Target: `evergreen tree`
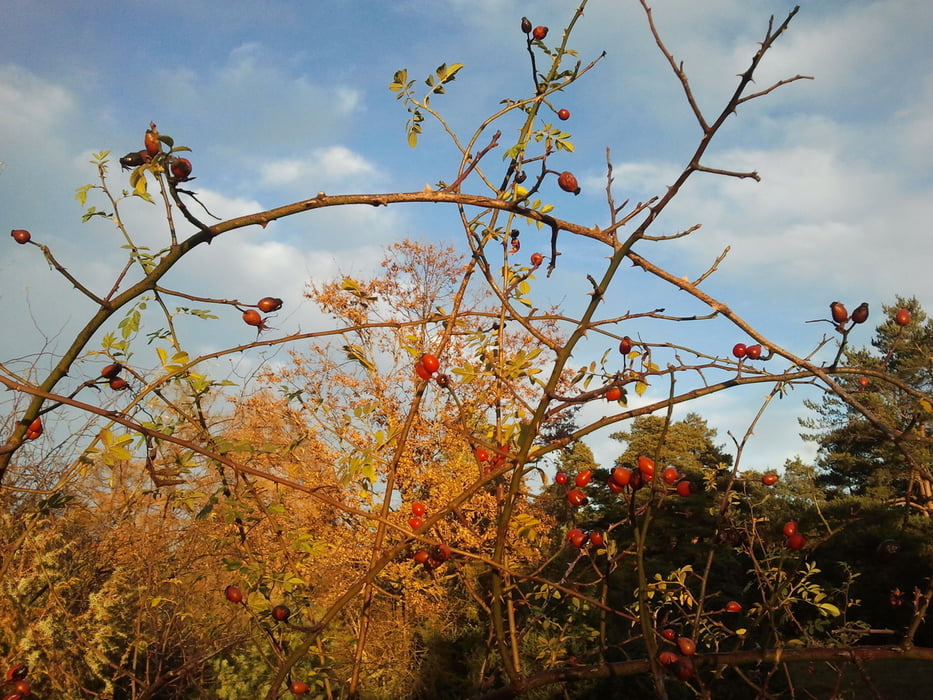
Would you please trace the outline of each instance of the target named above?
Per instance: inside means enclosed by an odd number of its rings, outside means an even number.
[[[627,443],[627,449],[615,460],[618,466],[632,466],[640,455],[653,457],[659,465],[673,465],[683,472],[698,472],[704,467],[720,469],[731,467],[733,458],[713,442],[717,434],[715,429],[709,428],[705,420],[697,414],[691,412],[681,421],[672,421],[665,432],[665,417],[651,415],[638,417],[633,422],[629,432],[619,431],[612,434],[611,438]]]
[[[933,407],[923,396],[933,391],[933,323],[922,310],[916,298],[897,297],[896,304],[883,306],[884,320],[877,328],[870,348],[843,349],[840,366],[857,370],[841,372],[835,380],[876,418],[871,420],[857,408],[832,395],[805,404],[818,415],[800,422],[809,432],[802,436],[819,444],[817,483],[827,490],[827,496],[863,496],[874,500],[906,502],[929,511],[933,506],[933,490],[930,479],[931,453],[928,441],[931,436],[930,419]],[[910,313],[910,323],[899,325],[894,318],[901,308]],[[879,420],[898,437],[878,425]]]

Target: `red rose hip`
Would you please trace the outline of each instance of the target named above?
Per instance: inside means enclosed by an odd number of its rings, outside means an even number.
[[[558,184],[561,189],[577,196],[581,191],[576,178],[570,171],[563,171],[558,178]]]
[[[426,353],[421,356],[420,361],[425,369],[432,374],[438,370],[440,366],[438,358],[432,354]]]

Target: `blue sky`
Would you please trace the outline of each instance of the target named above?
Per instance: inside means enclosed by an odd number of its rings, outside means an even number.
[[[499,107],[499,100],[526,95],[529,71],[518,19],[525,14],[557,35],[576,3],[479,0],[376,2],[100,2],[92,4],[6,0],[0,58],[0,208],[6,228],[29,228],[79,277],[104,285],[120,266],[119,244],[110,228],[81,222],[73,189],[94,179],[90,153],[110,149],[115,157],[142,147],[141,135],[150,120],[193,150],[195,188],[210,208],[226,218],[286,203],[317,193],[414,190],[455,176],[456,153],[439,129],[428,124],[418,150],[408,149],[404,129],[407,114],[386,87],[399,67],[420,80],[442,62],[466,64],[448,93],[434,102],[463,135]],[[826,315],[829,301],[870,302],[876,312],[896,294],[913,295],[933,310],[929,223],[933,218],[933,63],[929,43],[933,5],[925,0],[806,2],[757,75],[759,88],[795,74],[814,75],[741,107],[705,159],[708,166],[759,171],[763,182],[695,176],[654,230],[666,234],[701,222],[701,232],[686,240],[640,249],[653,259],[695,279],[729,245],[732,249],[716,275],[703,285],[783,346],[804,355],[826,328],[803,322]],[[557,101],[570,110],[575,153],[555,156],[552,167],[575,171],[585,191],[577,198],[546,190],[560,217],[590,224],[606,223],[605,154],[611,148],[618,201],[659,194],[681,169],[699,136],[696,124],[635,0],[592,0],[572,42],[584,63],[607,51],[602,63]],[[411,206],[326,211],[229,234],[185,262],[167,283],[207,295],[250,300],[272,293],[288,302],[276,325],[284,332],[313,328],[321,319],[300,299],[305,280],[364,273],[379,261],[383,246],[404,236],[461,243],[455,211]],[[657,0],[653,14],[668,47],[684,65],[701,106],[712,116],[732,90],[766,29],[769,14],[780,22],[794,3],[738,0]],[[35,254],[6,240],[0,255],[0,300],[5,316],[0,359],[24,356],[59,344],[89,311]],[[798,394],[770,409],[746,457],[746,466],[762,468],[811,449],[797,439]],[[578,309],[588,271],[598,270],[606,252],[594,245],[567,240],[557,272],[535,284],[543,298]],[[630,270],[606,300],[614,313],[662,305],[681,313],[697,311],[682,295],[672,295]],[[764,394],[758,389],[718,396],[694,407],[721,431],[743,432]],[[153,207],[126,206],[127,221],[141,239],[161,247],[164,235]],[[197,352],[246,341],[236,318],[193,336]],[[674,329],[678,339],[727,348],[743,338],[724,326]],[[598,457],[609,461],[617,447],[604,437],[593,441]]]

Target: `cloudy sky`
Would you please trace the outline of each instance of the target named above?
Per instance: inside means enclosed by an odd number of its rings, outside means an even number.
[[[233,2],[226,0],[101,1],[90,5],[62,0],[5,0],[0,60],[0,209],[5,229],[26,228],[52,248],[63,265],[97,289],[108,288],[121,261],[117,234],[102,224],[83,224],[73,190],[95,178],[89,154],[108,149],[116,156],[139,148],[149,120],[193,150],[195,190],[217,215],[234,217],[318,193],[409,191],[456,177],[456,153],[440,129],[428,123],[418,150],[408,149],[403,128],[408,115],[386,87],[399,67],[420,79],[442,62],[466,64],[448,93],[432,102],[466,135],[504,99],[527,96],[530,73],[519,21],[522,14],[550,28],[555,41],[576,3],[473,0],[379,2],[371,0]],[[806,2],[757,75],[758,88],[797,74],[813,76],[739,108],[705,158],[707,166],[760,172],[762,182],[696,175],[656,225],[656,235],[703,224],[699,234],[673,243],[644,245],[640,252],[694,279],[729,245],[731,252],[705,287],[782,346],[805,355],[829,327],[804,321],[826,316],[829,301],[870,302],[875,311],[901,293],[933,309],[929,222],[933,219],[933,66],[929,44],[933,7],[927,0],[825,0]],[[591,0],[571,42],[585,63],[606,52],[599,66],[555,101],[573,112],[565,128],[572,133],[577,152],[553,157],[552,168],[574,170],[584,190],[576,199],[550,186],[543,193],[561,217],[589,224],[606,223],[605,150],[612,152],[617,202],[663,193],[691,154],[700,133],[679,86],[648,32],[644,12],[635,0]],[[320,320],[300,297],[306,280],[365,273],[380,259],[383,246],[402,237],[462,243],[456,213],[435,205],[320,212],[230,234],[185,261],[166,284],[204,295],[252,301],[269,293],[287,300],[276,326],[284,332],[313,328]],[[711,119],[728,97],[766,30],[770,14],[780,22],[794,5],[782,0],[656,0],[653,16],[669,48],[684,66],[701,107]],[[23,358],[60,345],[90,311],[30,248],[7,240],[0,247],[0,359]],[[762,468],[813,450],[797,438],[801,393],[770,408],[746,457],[746,466]],[[534,282],[539,298],[577,310],[586,294],[585,273],[599,270],[607,253],[591,243],[567,241],[555,275]],[[685,296],[671,295],[636,270],[626,270],[607,300],[607,316],[662,306],[678,314],[699,311]],[[694,407],[721,431],[742,434],[765,396],[761,388],[716,397]],[[686,340],[723,354],[743,338],[727,325],[625,328],[655,342]],[[138,238],[157,249],[166,243],[157,208],[133,202],[123,212]],[[249,340],[233,315],[190,337],[197,352]],[[616,446],[604,436],[593,441],[599,458],[610,461]]]

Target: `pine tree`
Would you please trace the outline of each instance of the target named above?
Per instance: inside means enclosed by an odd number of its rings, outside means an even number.
[[[831,395],[806,403],[818,416],[800,421],[808,431],[802,437],[819,443],[817,483],[831,496],[855,495],[888,502],[908,503],[929,512],[933,507],[933,487],[930,472],[932,454],[928,442],[931,436],[930,419],[933,407],[927,398],[933,388],[933,323],[922,310],[916,298],[897,297],[896,304],[883,306],[884,320],[876,329],[870,348],[844,349],[840,368],[857,370],[843,372],[836,378],[840,385],[852,394],[871,416]],[[896,324],[895,316],[899,309],[908,309],[911,321],[906,325]]]

